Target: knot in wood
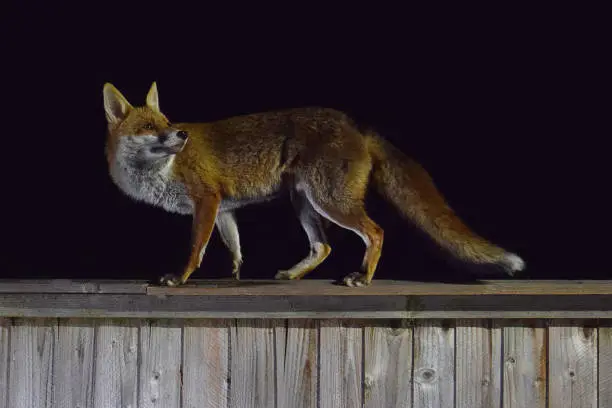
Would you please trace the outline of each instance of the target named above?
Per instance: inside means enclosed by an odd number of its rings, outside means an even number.
[[[430,368],[422,368],[417,371],[416,376],[416,380],[421,383],[430,383],[434,382],[437,378],[436,372],[434,369]]]
[[[373,385],[374,381],[374,379],[372,375],[365,375],[364,382],[364,386],[366,389],[370,389]]]

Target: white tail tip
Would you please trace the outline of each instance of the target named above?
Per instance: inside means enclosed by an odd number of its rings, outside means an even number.
[[[525,266],[525,262],[522,258],[517,255],[512,253],[507,253],[502,262],[504,267],[509,274],[513,275],[517,272],[524,270]]]

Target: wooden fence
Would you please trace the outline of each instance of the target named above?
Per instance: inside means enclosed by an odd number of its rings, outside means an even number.
[[[422,284],[409,282],[377,282],[369,288],[350,289],[319,281],[285,282],[198,282],[183,288],[159,288],[136,282],[0,281],[0,408],[50,407],[157,408],[201,407],[280,408],[402,407],[537,408],[612,407],[612,327],[607,319],[612,315],[612,282],[487,282],[481,285]]]

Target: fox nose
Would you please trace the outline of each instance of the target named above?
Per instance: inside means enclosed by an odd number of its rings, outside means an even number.
[[[185,140],[188,138],[188,134],[186,131],[182,130],[181,130],[176,133],[176,134],[180,139]]]

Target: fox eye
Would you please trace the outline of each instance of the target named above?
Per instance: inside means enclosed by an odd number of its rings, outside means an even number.
[[[146,123],[143,127],[144,130],[153,130],[154,128],[153,124],[151,123]]]

